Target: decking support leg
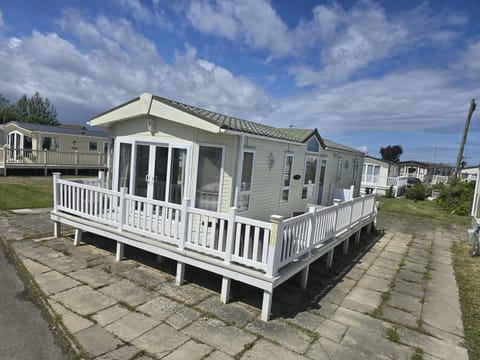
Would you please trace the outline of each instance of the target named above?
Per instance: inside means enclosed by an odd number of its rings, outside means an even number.
[[[77,229],[75,230],[74,241],[74,246],[76,246],[80,245],[82,237],[83,231],[81,229]]]
[[[327,254],[327,265],[326,263],[327,268],[331,268],[333,263],[333,259],[334,249],[330,250]]]
[[[120,242],[117,242],[116,247],[116,261],[121,261],[124,257],[124,244]]]
[[[300,285],[302,290],[306,290],[308,281],[309,271],[309,265],[308,265],[301,271],[300,276]]]
[[[57,221],[55,221],[54,224],[54,237],[58,238],[59,237],[61,236],[61,223]]]
[[[360,229],[356,232],[355,237],[355,243],[357,246],[360,242],[361,233],[361,229]]]
[[[348,237],[343,243],[343,255],[345,255],[345,257],[348,253],[349,244],[350,238]]]
[[[270,318],[271,307],[272,303],[273,291],[264,290],[264,292],[262,306],[261,320],[264,321],[268,321]]]
[[[367,230],[366,228],[367,234],[371,234],[372,230],[372,222],[370,222],[367,226]]]
[[[184,281],[185,265],[185,264],[181,262],[177,262],[176,279],[176,284],[178,285],[182,285]]]
[[[226,277],[222,277],[221,297],[221,302],[224,304],[228,303],[230,299],[231,279]]]

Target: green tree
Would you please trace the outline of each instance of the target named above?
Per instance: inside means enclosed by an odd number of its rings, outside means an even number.
[[[385,147],[381,147],[380,152],[382,159],[389,162],[395,163],[399,162],[401,154],[403,153],[403,148],[399,145],[389,145]]]
[[[37,92],[30,98],[25,94],[21,96],[15,104],[11,104],[7,98],[3,95],[0,95],[0,122],[19,121],[37,123],[49,125],[58,125],[60,124],[57,119],[57,112],[54,106],[50,102],[48,98],[44,98]]]

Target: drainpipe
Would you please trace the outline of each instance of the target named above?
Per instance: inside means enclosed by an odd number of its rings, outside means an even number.
[[[237,156],[237,163],[236,180],[235,187],[234,202],[233,206],[237,208],[238,196],[240,190],[241,182],[241,174],[243,163],[243,159],[244,141],[245,135],[241,134],[239,137],[238,151]]]

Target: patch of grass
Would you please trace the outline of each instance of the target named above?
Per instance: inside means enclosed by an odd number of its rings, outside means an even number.
[[[480,257],[471,257],[469,254],[470,247],[466,242],[462,243],[456,242],[452,247],[453,260],[456,278],[459,290],[466,344],[470,359],[480,359]]]
[[[386,334],[388,339],[393,342],[398,343],[400,342],[400,338],[397,332],[397,329],[395,328],[389,328],[388,330],[387,328]]]
[[[393,199],[383,197],[379,198],[380,203],[379,212],[386,214],[395,215],[405,218],[416,218],[436,220],[447,227],[453,222],[467,227],[471,222],[469,217],[452,214],[444,211],[433,202],[428,200],[419,202],[414,202],[414,201],[402,198],[395,198]]]
[[[417,347],[415,350],[415,353],[412,355],[411,360],[423,360],[423,349]]]
[[[0,184],[0,210],[9,210],[21,208],[36,208],[49,207],[53,206],[53,186],[50,184]]]

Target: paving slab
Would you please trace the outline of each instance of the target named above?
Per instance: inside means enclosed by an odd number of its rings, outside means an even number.
[[[384,333],[387,329],[391,327],[390,323],[384,321],[368,315],[342,307],[339,307],[331,317],[330,319],[339,323],[346,325],[350,327],[354,327],[360,329],[371,329],[375,330],[379,333]]]
[[[181,308],[185,306],[178,302],[169,299],[162,296],[159,296],[151,300],[138,307],[137,310],[144,313],[149,316],[159,321],[163,321],[170,316],[175,313]]]
[[[365,272],[365,270],[360,268],[354,267],[344,276],[347,278],[358,281],[363,275]]]
[[[24,265],[28,272],[32,275],[37,275],[51,270],[51,268],[50,268],[30,259],[27,258],[22,260],[23,265]]]
[[[387,302],[387,305],[409,312],[416,315],[416,316],[420,316],[422,309],[422,305],[421,298],[401,293],[395,291],[391,291],[390,296]]]
[[[98,266],[90,268],[84,269],[79,270],[69,273],[69,276],[90,286],[90,287],[97,288],[112,284],[119,281],[120,279],[118,276],[105,272],[101,266]]]
[[[148,331],[157,326],[159,322],[151,318],[139,313],[129,313],[121,318],[106,326],[105,329],[118,337],[126,342],[129,342],[134,339],[144,334]]]
[[[61,316],[62,320],[62,321],[65,326],[69,331],[72,334],[87,328],[95,324],[91,321],[72,312],[67,310],[68,311]]]
[[[176,349],[171,352],[171,353],[162,359],[167,360],[182,360],[186,359],[193,360],[200,360],[206,358],[204,357],[213,351],[213,349],[211,346],[204,344],[191,340],[190,340],[185,343]]]
[[[191,308],[185,306],[181,306],[183,307],[177,309],[175,313],[166,319],[165,322],[174,328],[178,330],[182,329],[189,325],[201,317],[201,313]]]
[[[166,282],[159,285],[156,289],[156,291],[164,296],[168,297],[185,304],[192,305],[198,303],[202,301],[208,297],[212,296],[214,293],[195,285],[191,284],[187,284],[179,286],[172,282]]]
[[[265,340],[260,340],[255,343],[253,347],[247,351],[245,353],[242,357],[242,359],[268,359],[269,355],[274,356],[275,360],[297,360],[306,359],[306,357],[288,350],[289,349],[280,348],[276,345],[269,342]]]
[[[131,313],[127,308],[116,303],[115,305],[99,311],[91,317],[100,325],[105,326]]]
[[[459,336],[464,336],[464,331],[460,309],[452,307],[450,310],[446,308],[444,309],[440,309],[434,306],[428,306],[427,302],[423,308],[422,316],[422,320],[426,323],[432,326],[446,331]]]
[[[380,278],[366,274],[358,281],[357,286],[379,292],[385,292],[389,290],[391,280],[383,278]]]
[[[326,318],[312,311],[303,311],[298,313],[292,318],[285,319],[289,322],[293,323],[302,328],[314,331],[322,322],[326,320]]]
[[[201,318],[181,331],[183,333],[203,343],[205,343],[231,356],[234,356],[244,349],[244,347],[257,339],[258,338],[254,335],[236,327],[225,325],[221,320]]]
[[[402,267],[401,268],[409,271],[424,274],[427,269],[428,268],[424,265],[419,264],[408,261],[405,261]]]
[[[383,258],[391,260],[400,262],[403,258],[404,256],[403,252],[401,253],[384,250],[380,255],[381,258]]]
[[[165,324],[161,324],[148,332],[132,341],[132,344],[141,349],[158,357],[162,357],[178,348],[189,340],[189,337],[179,332]],[[195,355],[191,354],[192,358]]]
[[[48,265],[48,261],[54,258],[59,257],[64,257],[65,255],[48,247],[39,245],[40,246],[32,246],[18,249],[17,252],[26,257],[32,259],[36,260],[40,262],[45,265]]]
[[[233,360],[234,358],[220,351],[217,350],[213,352],[206,357],[205,358],[205,359],[212,360]]]
[[[418,273],[419,272],[414,272],[403,269],[402,269],[398,272],[397,279],[405,280],[404,281],[413,283],[422,284],[424,283],[424,274]]]
[[[95,358],[95,360],[129,360],[131,359],[141,351],[137,348],[131,345],[124,345],[117,349],[111,351],[99,357]]]
[[[52,271],[41,273],[33,277],[35,280],[45,294],[50,295],[58,293],[65,290],[73,288],[82,284],[79,282],[56,271],[52,270]]]
[[[218,297],[214,296],[206,299],[197,305],[196,304],[196,308],[211,314],[227,323],[241,327],[258,316],[259,312],[258,311],[254,311],[238,303],[231,302],[227,304],[223,304]]]
[[[409,329],[399,328],[397,331],[401,342],[412,346],[421,348],[424,352],[444,360],[449,360],[453,359],[458,360],[468,360],[468,354],[465,348],[444,341],[431,336],[425,335]]]
[[[119,301],[125,302],[129,305],[134,307],[139,305],[159,295],[158,294],[147,289],[130,281],[125,279],[102,288],[98,290],[104,294]]]
[[[285,347],[298,353],[304,353],[307,349],[313,339],[304,332],[293,326],[278,320],[272,320],[268,322],[257,320],[245,326],[245,329],[277,343]]]
[[[53,300],[58,301],[67,308],[81,315],[87,315],[95,313],[116,303],[116,301],[87,286],[81,286],[56,294],[53,298]]]
[[[345,307],[365,313],[370,312],[376,309],[380,304],[382,300],[382,293],[357,286],[345,297],[346,298],[342,301],[341,306]]]
[[[400,279],[396,279],[394,286],[394,291],[405,294],[420,298],[422,298],[424,294],[423,286],[419,284],[410,282],[407,282]]]
[[[413,328],[418,327],[418,323],[420,316],[398,309],[387,306],[382,308],[382,318],[392,322]]]
[[[325,337],[334,341],[340,342],[345,334],[348,328],[346,325],[329,319],[324,320],[315,330],[320,336]]]
[[[134,268],[125,270],[120,272],[119,275],[130,280],[135,283],[143,285],[144,287],[151,288],[155,287],[167,281],[171,281],[172,277],[158,270],[154,269],[144,266],[139,266]]]
[[[101,355],[111,351],[122,345],[121,341],[113,336],[98,325],[94,325],[77,333],[75,336],[78,341],[82,347],[88,353],[93,357]]]
[[[307,351],[305,355],[308,358],[314,360],[328,360],[335,359],[334,354],[341,348],[340,344],[326,338],[321,337],[312,344]]]
[[[397,267],[387,268],[378,266],[374,264],[366,271],[366,274],[380,278],[384,278],[390,280],[392,280],[396,274],[397,270]]]

